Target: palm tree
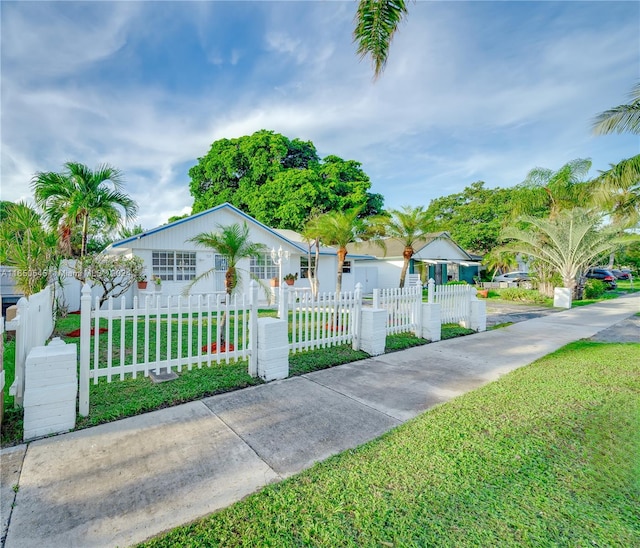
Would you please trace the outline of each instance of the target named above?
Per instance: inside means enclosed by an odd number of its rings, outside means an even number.
[[[619,247],[628,240],[628,236],[621,235],[620,230],[613,225],[601,228],[602,214],[583,208],[574,208],[559,212],[555,217],[541,218],[526,216],[519,219],[527,226],[523,229],[513,226],[506,227],[501,236],[513,240],[501,248],[502,250],[529,255],[556,271],[562,276],[564,287],[571,289],[575,293],[578,277],[600,257]]]
[[[640,219],[640,154],[621,161],[617,164],[612,164],[609,170],[600,172],[599,176],[594,181],[596,187],[593,195],[594,205],[605,208],[611,215],[613,220],[621,226],[635,227]]]
[[[402,20],[408,12],[405,0],[360,0],[355,18],[356,26],[353,33],[354,40],[357,44],[357,53],[362,58],[370,56],[374,67],[374,79],[378,78],[384,69],[388,56],[391,42]]]
[[[9,266],[15,266],[19,274],[16,279],[16,285],[27,296],[38,292],[46,286],[49,279],[49,272],[55,261],[55,242],[52,238],[52,234],[47,232],[41,222],[40,216],[24,202],[13,204],[0,226],[0,262]]]
[[[227,267],[225,275],[225,288],[227,295],[231,295],[237,286],[240,278],[238,270],[238,264],[241,260],[255,257],[267,251],[267,247],[260,243],[255,243],[250,240],[249,228],[245,222],[242,226],[237,223],[226,226],[217,224],[218,232],[211,232],[201,233],[189,240],[199,245],[211,249],[222,255],[226,259]],[[187,292],[199,281],[209,276],[215,272],[215,267],[193,279],[187,287]],[[221,344],[225,342],[226,313],[223,313],[219,329]]]
[[[133,220],[137,212],[137,205],[122,189],[122,172],[106,164],[101,165],[94,171],[82,164],[75,162],[66,162],[63,173],[47,172],[38,172],[31,181],[36,201],[43,211],[52,228],[60,231],[62,247],[69,247],[72,229],[80,224],[82,236],[80,256],[84,257],[86,253],[89,228],[90,217],[99,217],[108,228],[115,228],[123,221],[123,214],[127,222]]]
[[[495,247],[481,259],[483,263],[489,270],[493,271],[492,282],[497,273],[505,273],[518,267],[516,256],[513,252],[506,251],[498,247]]]
[[[537,167],[529,171],[526,178],[518,187],[518,200],[514,203],[513,212],[513,218],[523,215],[539,215],[547,212],[552,217],[556,215],[562,210],[580,206],[587,203],[590,191],[590,185],[584,181],[592,165],[591,160],[578,158],[569,162],[556,171],[550,169]]]
[[[405,284],[406,275],[411,259],[415,253],[414,245],[420,240],[424,238],[428,232],[430,227],[430,218],[423,206],[411,207],[413,206],[404,206],[399,210],[393,209],[389,210],[388,216],[378,216],[372,220],[373,225],[377,228],[377,236],[385,236],[386,238],[398,241],[404,245],[403,256],[404,262],[401,270],[399,287],[403,288]],[[376,237],[375,241],[385,248],[384,240],[380,239]]]
[[[621,105],[600,113],[593,121],[593,133],[598,135],[614,133],[620,133],[629,132],[635,134],[640,134],[640,81],[632,89],[629,95],[632,100],[627,104]]]
[[[338,261],[337,269],[336,292],[341,291],[343,269],[346,256],[347,256],[347,245],[351,243],[357,242],[369,235],[369,232],[366,223],[358,217],[360,211],[358,208],[345,211],[334,211],[323,214],[316,221],[316,228],[320,241],[327,245],[338,247],[337,253]]]

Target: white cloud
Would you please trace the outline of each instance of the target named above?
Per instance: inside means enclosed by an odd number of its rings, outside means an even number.
[[[141,203],[140,221],[148,229],[191,207],[187,170],[215,139],[237,137],[265,128],[314,142],[322,155],[333,154],[361,161],[374,182],[373,190],[385,194],[388,206],[395,207],[410,199],[423,203],[483,178],[489,186],[516,184],[536,165],[557,167],[578,156],[592,156],[602,170],[632,149],[629,138],[594,140],[589,134],[589,119],[602,109],[619,103],[632,84],[639,53],[628,46],[638,35],[632,20],[604,33],[598,21],[579,28],[559,20],[553,34],[542,36],[523,25],[513,35],[513,53],[498,31],[509,26],[506,16],[488,23],[473,18],[487,6],[416,3],[393,44],[388,67],[377,83],[372,83],[370,66],[357,60],[351,40],[352,3],[310,4],[301,19],[300,5],[267,4],[264,34],[248,35],[245,46],[218,41],[209,20],[231,5],[215,3],[189,11],[206,64],[201,71],[217,75],[204,87],[194,78],[192,90],[177,91],[156,81],[100,82],[91,71],[129,42],[148,6],[143,3],[105,3],[99,31],[92,24],[73,30],[73,19],[51,7],[39,16],[33,9],[3,8],[2,183],[3,199],[16,200],[29,194],[28,181],[36,170],[57,170],[71,158],[92,165],[107,161],[126,171],[130,194]],[[489,31],[495,33],[497,55],[482,50]],[[58,36],[72,36],[76,46],[69,40],[56,49]],[[13,44],[16,34],[25,34],[23,44]],[[546,9],[543,3],[529,9]],[[468,6],[473,15],[463,17]]]

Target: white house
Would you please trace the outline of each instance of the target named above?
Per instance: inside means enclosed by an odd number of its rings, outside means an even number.
[[[201,294],[224,291],[224,277],[226,270],[226,259],[214,250],[197,245],[190,240],[201,232],[217,232],[220,226],[247,223],[251,241],[264,244],[269,251],[258,257],[240,262],[241,291],[247,291],[251,277],[259,279],[264,287],[269,287],[271,279],[290,274],[297,274],[296,287],[309,287],[308,275],[309,246],[298,233],[290,230],[276,230],[265,225],[230,204],[226,203],[205,211],[111,244],[104,252],[111,254],[121,254],[140,257],[144,260],[146,274],[149,279],[153,276],[162,278],[162,295],[179,295],[197,277],[208,271],[212,271],[208,277],[197,282],[191,289],[191,294]],[[337,260],[336,249],[321,246],[317,271],[321,291],[335,291]],[[275,264],[269,250],[282,250],[282,265]],[[348,273],[343,278],[344,291],[354,286],[353,276]],[[311,262],[315,260],[315,249],[311,248]],[[261,293],[261,299],[266,300],[266,294]],[[150,284],[147,291],[154,291]]]
[[[414,244],[415,253],[410,261],[408,273],[416,273],[424,268],[425,279],[433,278],[438,285],[450,281],[466,281],[473,284],[473,278],[479,274],[480,263],[453,240],[448,232],[439,232],[428,235]],[[384,248],[373,242],[364,242],[348,245],[348,259],[353,251],[354,255],[354,266],[357,279],[361,278],[360,272],[375,269],[377,278],[377,287],[383,288],[398,287],[401,271],[404,261],[403,256],[404,246],[400,241],[393,239],[385,239]]]
[[[251,241],[264,244],[267,251],[258,257],[241,261],[238,265],[241,279],[240,291],[247,292],[251,278],[259,279],[265,291],[260,293],[260,300],[267,301],[271,279],[291,274],[298,276],[294,287],[309,287],[308,274],[309,261],[315,262],[315,250],[295,231],[270,228],[230,204],[226,203],[210,209],[111,244],[104,253],[142,257],[147,277],[157,276],[162,280],[161,295],[180,295],[193,280],[210,270],[210,275],[194,284],[190,290],[190,294],[204,294],[224,291],[224,278],[227,267],[225,259],[221,254],[193,243],[191,239],[204,232],[217,232],[220,226],[247,223]],[[362,283],[364,293],[370,293],[375,288],[397,287],[403,262],[402,256],[403,246],[395,240],[386,240],[386,251],[369,241],[350,245],[344,265],[342,284],[343,291],[353,291],[357,283]],[[430,235],[415,246],[416,252],[411,262],[409,272],[418,271],[418,263],[424,263],[428,268],[427,276],[435,279],[437,283],[443,283],[450,279],[463,279],[472,283],[479,264],[452,240],[447,232]],[[337,263],[336,248],[321,246],[317,271],[320,292],[335,292]],[[281,266],[273,261],[271,250],[282,251]],[[127,296],[128,307],[134,294],[146,295],[134,287]],[[146,292],[155,292],[151,283]]]

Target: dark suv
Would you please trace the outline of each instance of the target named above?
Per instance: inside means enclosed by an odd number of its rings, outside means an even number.
[[[586,278],[597,279],[602,281],[606,284],[608,289],[613,289],[617,288],[616,278],[613,273],[609,270],[604,268],[591,268],[585,275]]]

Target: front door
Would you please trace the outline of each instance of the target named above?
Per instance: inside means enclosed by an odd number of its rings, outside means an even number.
[[[226,272],[228,268],[228,262],[226,257],[220,254],[214,254],[214,271],[213,275],[214,281],[213,283],[215,292],[222,291],[222,292],[226,291],[225,284],[225,278]]]

